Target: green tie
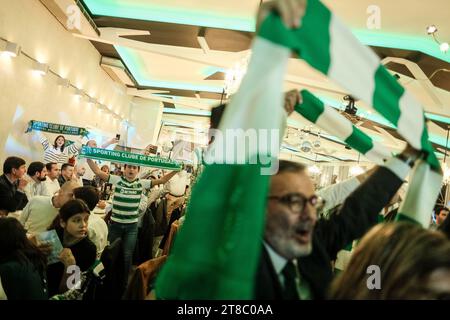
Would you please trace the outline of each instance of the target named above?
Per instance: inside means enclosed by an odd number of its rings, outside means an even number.
[[[299,300],[299,297],[297,289],[296,277],[297,273],[295,269],[295,266],[292,261],[289,261],[284,268],[283,267],[282,273],[284,277],[284,282],[283,299],[286,300]]]

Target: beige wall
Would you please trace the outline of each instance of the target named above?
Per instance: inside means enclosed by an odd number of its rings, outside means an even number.
[[[24,134],[27,122],[31,119],[90,128],[94,128],[99,140],[104,136],[113,136],[117,133],[125,134],[125,127],[121,126],[120,121],[99,113],[98,108],[75,96],[72,88],[65,88],[57,86],[57,77],[49,73],[43,77],[34,75],[32,71],[33,62],[22,54],[16,58],[0,57],[0,163],[9,155],[18,155],[28,160],[41,160],[43,155],[41,146],[31,138],[31,134]],[[100,55],[89,41],[73,37],[38,0],[0,0],[0,37],[21,45],[24,52],[44,63],[49,64],[51,69],[61,76],[70,79],[71,83],[82,89],[102,103],[111,107],[116,112],[129,117],[130,97],[126,95],[125,87],[112,81],[99,65]],[[75,140],[77,138],[69,135],[68,138]]]

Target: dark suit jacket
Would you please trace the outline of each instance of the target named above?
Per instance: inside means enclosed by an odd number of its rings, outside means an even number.
[[[337,213],[330,215],[329,219],[319,219],[316,224],[313,235],[312,245],[312,253],[308,256],[297,259],[301,277],[309,283],[314,299],[324,299],[328,288],[333,278],[331,263],[336,257],[338,252],[354,240],[363,236],[371,227],[377,223],[378,214],[394,195],[403,182],[391,171],[384,167],[380,167],[347,198]],[[263,247],[259,265],[257,270],[255,288],[255,299],[282,299],[282,289],[269,256],[264,247]]]
[[[28,201],[26,194],[21,192],[17,191],[17,185],[11,183],[5,175],[1,175],[0,178],[0,210],[5,210],[9,212],[14,212],[18,210],[22,210],[26,205]]]

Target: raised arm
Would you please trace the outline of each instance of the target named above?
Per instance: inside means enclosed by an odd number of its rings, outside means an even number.
[[[113,144],[116,144],[120,141],[115,137],[105,142],[101,147],[102,149],[106,149],[108,147]]]
[[[326,217],[328,212],[342,204],[349,195],[362,183],[375,171],[376,167],[375,167],[355,177],[346,180],[336,184],[329,186],[318,191],[317,194],[325,200],[325,205],[322,210]]]
[[[43,133],[39,131],[35,131],[35,137],[37,137],[42,145],[45,152],[50,146],[50,144],[47,138]]]
[[[92,160],[90,159],[86,159],[88,164],[90,168],[94,173],[97,176],[104,181],[106,181],[106,183],[109,179],[109,174],[105,173],[106,172],[101,171],[97,164]]]
[[[170,179],[178,173],[178,171],[173,171],[159,179],[152,179],[152,187],[158,185],[167,183]]]
[[[82,141],[82,142],[76,142],[67,147],[68,153],[71,155],[78,155],[84,143],[83,144],[83,141],[86,142],[86,145],[91,146],[89,145],[93,142],[95,142],[95,140],[88,140],[87,142],[87,138],[83,138]]]
[[[411,168],[408,164],[396,157],[394,157],[387,162],[384,166],[377,167],[371,176],[366,179],[345,201],[340,209],[337,213],[330,215],[329,219],[320,219],[316,226],[316,234],[324,243],[329,254],[332,258],[336,256],[337,252],[356,239],[358,239],[367,232],[369,228],[376,224],[378,220],[378,216],[381,211],[395,194],[401,186],[408,173]],[[411,149],[407,148],[402,153],[403,158],[413,156],[417,157]]]

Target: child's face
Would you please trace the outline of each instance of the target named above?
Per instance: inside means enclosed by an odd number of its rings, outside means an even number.
[[[81,238],[79,239],[86,237],[88,232],[88,227],[89,213],[79,213],[69,218],[67,222],[62,222],[61,224],[62,226],[68,234],[75,238]]]

